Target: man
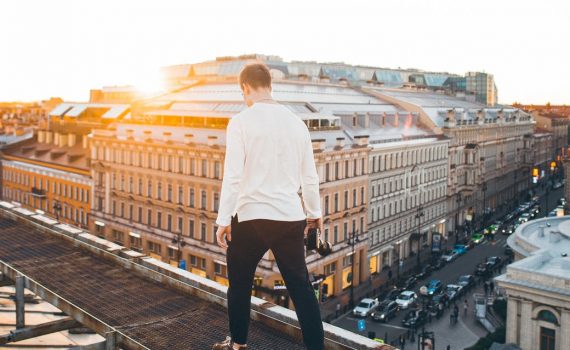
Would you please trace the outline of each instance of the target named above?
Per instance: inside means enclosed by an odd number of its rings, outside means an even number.
[[[271,249],[294,305],[301,328],[304,342],[308,349],[320,350],[324,348],[324,334],[318,302],[309,279],[304,250],[304,238],[309,228],[323,228],[319,191],[319,180],[315,165],[310,134],[304,122],[287,108],[272,99],[271,74],[265,65],[256,63],[245,66],[239,76],[239,83],[245,103],[249,108],[232,117],[227,128],[226,153],[219,211],[216,223],[219,227],[216,233],[217,244],[226,250],[229,285],[228,292],[228,310],[230,334],[225,341],[214,344],[213,350],[246,349],[250,310],[250,295],[257,264],[267,251]],[[298,192],[301,187],[305,214]]]

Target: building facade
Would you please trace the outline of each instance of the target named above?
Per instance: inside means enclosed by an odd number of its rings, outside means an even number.
[[[92,174],[94,185],[92,201],[93,231],[120,244],[149,254],[155,258],[178,266],[183,259],[188,270],[227,285],[225,253],[215,242],[217,212],[219,203],[225,153],[225,129],[230,118],[245,107],[236,82],[229,84],[212,83],[199,85],[151,100],[147,106],[139,106],[140,113],[115,124],[113,128],[95,130],[92,141]],[[322,236],[333,244],[333,253],[325,258],[309,251],[307,257],[308,269],[311,274],[316,292],[321,296],[346,295],[349,289],[369,277],[369,264],[367,260],[367,225],[369,137],[364,134],[347,136],[341,129],[339,117],[318,112],[316,106],[306,100],[309,95],[325,100],[329,98],[324,92],[335,90],[349,99],[369,102],[369,98],[344,87],[277,83],[273,87],[274,97],[299,116],[310,130],[320,184],[325,231]],[[272,253],[268,252],[259,263],[253,293],[282,305],[291,305]],[[167,106],[157,110],[157,105]]]
[[[514,250],[516,262],[508,266],[506,273],[494,279],[500,287],[505,289],[507,296],[507,309],[506,342],[518,344],[523,350],[561,350],[570,348],[570,333],[566,330],[570,329],[570,259],[567,254],[570,247],[570,221],[567,216],[534,220],[520,226],[508,239],[508,245]]]

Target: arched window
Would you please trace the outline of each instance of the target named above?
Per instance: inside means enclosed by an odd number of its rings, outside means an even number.
[[[548,310],[541,310],[538,314],[538,319],[544,321],[549,322],[554,324],[558,324],[556,316],[550,311]]]

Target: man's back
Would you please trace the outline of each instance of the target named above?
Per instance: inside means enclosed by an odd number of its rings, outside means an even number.
[[[318,179],[313,157],[310,135],[306,125],[294,114],[281,104],[258,102],[243,112],[233,117],[228,128],[229,142],[236,141],[235,145],[244,150],[232,149],[231,144],[229,152],[243,152],[244,160],[236,208],[240,221],[255,219],[268,219],[286,221],[302,220],[306,218],[298,193],[299,187],[304,183],[310,183],[312,188],[306,192],[303,187],[303,196],[307,207],[307,197],[312,197],[308,212],[318,209],[314,217],[320,217],[320,202],[318,196]],[[229,176],[236,169],[228,168]]]

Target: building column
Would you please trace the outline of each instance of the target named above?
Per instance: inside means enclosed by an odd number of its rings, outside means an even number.
[[[563,309],[561,313],[561,323],[559,329],[560,329],[560,333],[559,337],[560,341],[560,346],[559,344],[558,349],[570,349],[570,332],[567,331],[570,330],[570,309]]]
[[[23,276],[17,276],[15,281],[16,297],[16,328],[21,329],[25,327],[25,307],[24,296],[25,280]]]
[[[518,326],[519,328],[518,319],[518,300],[512,297],[508,297],[507,302],[507,309],[506,342],[509,343],[513,343],[518,344]]]
[[[532,327],[532,302],[527,300],[521,300],[521,311],[520,334],[520,339],[519,346],[524,350],[532,350],[532,336],[533,332]]]

